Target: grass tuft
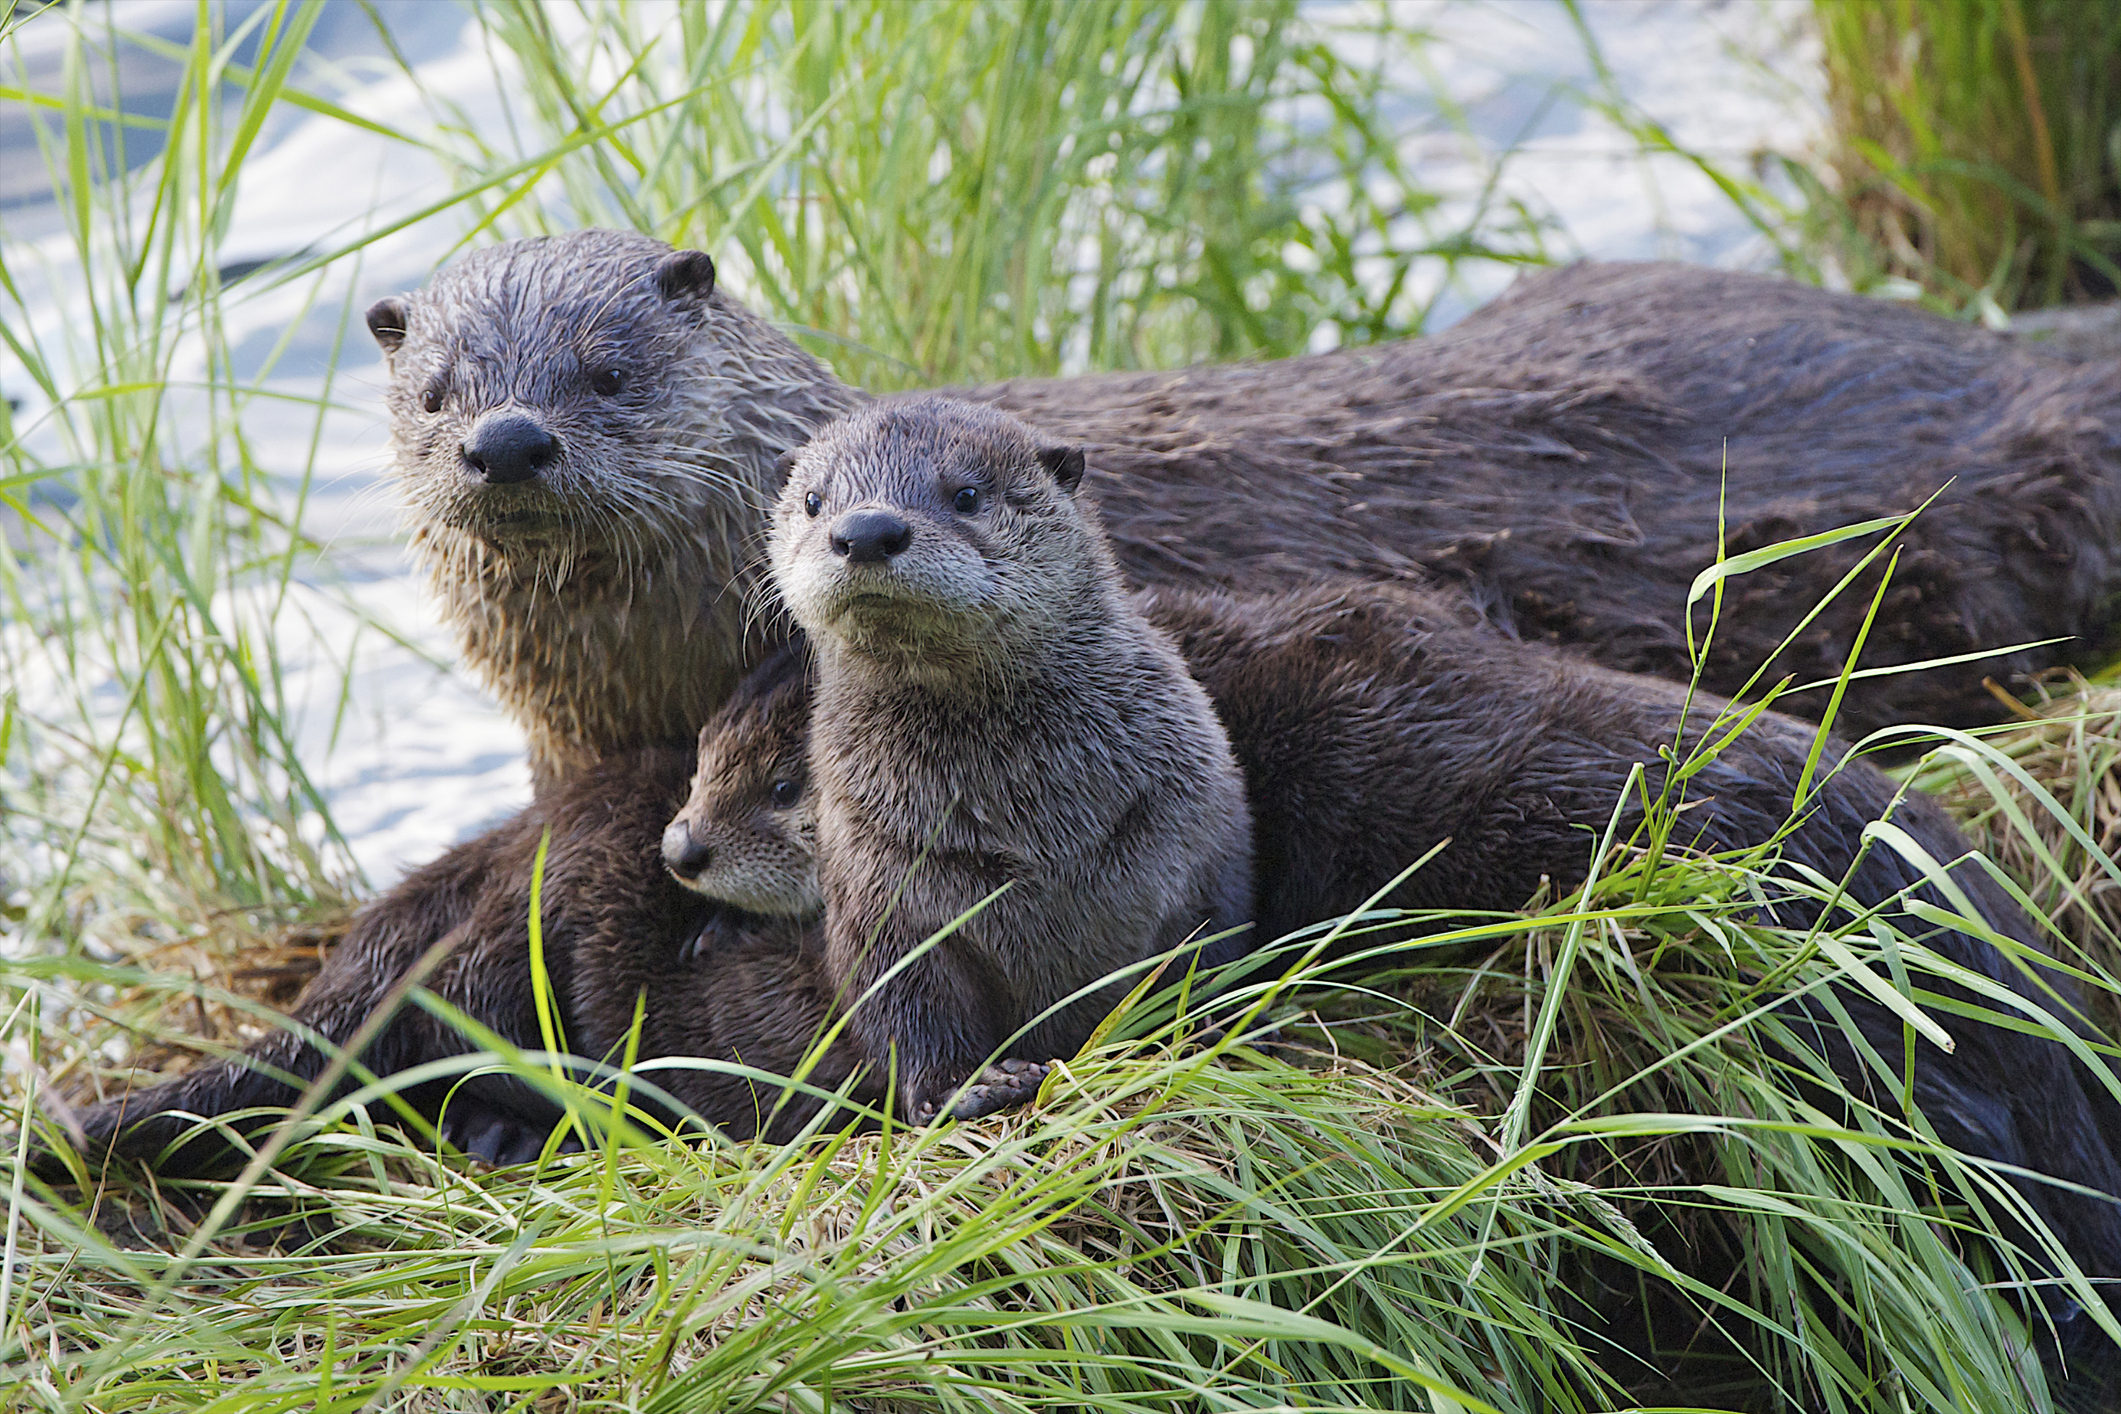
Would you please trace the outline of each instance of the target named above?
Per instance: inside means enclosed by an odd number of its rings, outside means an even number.
[[[2069,0],[1943,0],[1848,6],[1826,0],[1813,9],[1825,53],[1838,197],[1819,207],[1837,213],[1851,275],[1860,289],[1887,277],[1912,281],[1954,306],[2014,310],[2114,295],[2121,286],[2121,181],[2113,135],[2121,118],[2121,16],[2112,7]]]

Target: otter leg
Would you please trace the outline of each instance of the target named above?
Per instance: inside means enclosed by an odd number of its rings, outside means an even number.
[[[930,912],[902,904],[880,926],[854,909],[828,910],[826,964],[828,978],[852,1008],[847,1024],[862,1054],[875,1062],[895,1061],[899,1112],[911,1121],[924,1122],[942,1110],[1010,1033],[1008,1006],[1014,991],[993,964],[960,937],[946,937],[872,993],[877,980],[925,941],[925,932],[907,928],[901,920]],[[932,916],[951,917],[962,909],[936,907]]]
[[[154,1163],[160,1172],[175,1176],[206,1175],[239,1166],[243,1156],[226,1135],[204,1129],[171,1151],[196,1125],[186,1115],[210,1118],[243,1110],[287,1108],[331,1065],[331,1053],[292,1030],[276,1030],[239,1056],[207,1064],[169,1081],[97,1104],[83,1114],[81,1152],[97,1165],[115,1157]],[[357,920],[354,930],[334,948],[295,1008],[292,1019],[334,1047],[351,1043],[394,985],[446,929],[424,934],[442,920],[429,910],[435,899],[392,896]],[[431,1016],[417,1008],[401,1007],[363,1051],[361,1063],[379,1074],[403,1069],[434,1049],[440,1028]],[[38,1156],[37,1171],[48,1178],[63,1177],[66,1167],[49,1153]],[[270,1127],[270,1120],[244,1124],[247,1135]]]
[[[536,843],[516,821],[449,851],[361,911],[296,1004],[292,1019],[328,1044],[320,1047],[291,1030],[274,1031],[239,1056],[206,1064],[174,1079],[94,1105],[82,1115],[81,1152],[96,1166],[114,1157],[152,1163],[167,1176],[201,1176],[230,1171],[242,1164],[241,1151],[224,1135],[207,1129],[171,1150],[196,1124],[185,1114],[210,1118],[242,1110],[287,1108],[332,1064],[330,1049],[351,1044],[386,998],[436,941],[457,935],[457,952],[444,959],[428,985],[474,1014],[486,1015],[482,994],[515,991],[495,979],[510,968],[509,948],[479,943],[474,916],[514,893],[499,876],[512,855]],[[369,1042],[358,1060],[379,1076],[468,1048],[464,1039],[417,1005],[401,1005]],[[50,1181],[63,1181],[69,1172],[53,1153],[38,1155],[34,1170]],[[424,1112],[432,1113],[439,1095],[411,1097]],[[246,1135],[270,1129],[270,1119],[244,1123]],[[520,1029],[504,1019],[498,1028],[512,1035]],[[528,980],[526,956],[514,965]]]

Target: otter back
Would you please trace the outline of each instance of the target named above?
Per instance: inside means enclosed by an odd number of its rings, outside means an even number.
[[[1450,585],[1518,637],[1576,645],[1608,666],[1684,680],[1692,674],[1683,612],[1689,581],[1718,555],[1913,509],[1946,488],[1912,528],[1865,653],[1867,666],[1938,659],[2059,637],[2068,643],[1850,683],[1839,722],[1854,733],[1907,720],[1966,726],[1996,717],[1984,678],[2099,656],[2121,595],[2112,548],[2121,538],[2121,366],[2065,366],[1922,313],[1761,277],[1669,265],[1582,265],[1535,275],[1441,336],[1272,363],[1000,384],[968,394],[1088,443],[1090,479],[1122,569],[1134,584],[1302,585],[1327,574]],[[686,741],[782,634],[752,572],[781,454],[862,397],[717,289],[708,257],[625,232],[588,231],[478,250],[369,316],[390,357],[392,427],[412,540],[469,660],[527,732],[541,783],[619,749]],[[1728,695],[1759,668],[1872,541],[1813,551],[1730,581],[1705,682]],[[1859,582],[1775,659],[1773,674],[1835,680],[1872,597]],[[1824,692],[1784,698],[1795,712],[1818,712]]]

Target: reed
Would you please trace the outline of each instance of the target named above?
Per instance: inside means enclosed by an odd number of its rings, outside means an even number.
[[[1986,305],[2006,312],[2116,294],[2121,279],[2121,154],[2113,139],[2121,114],[2121,15],[2111,6],[2056,0],[1900,0],[1865,5],[1822,0],[1813,9],[1825,53],[1832,132],[1829,160],[1839,188],[1813,187],[1815,219],[1860,289],[1885,277],[1912,281],[1953,306]]]

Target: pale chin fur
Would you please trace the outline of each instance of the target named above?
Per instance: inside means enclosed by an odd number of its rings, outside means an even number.
[[[741,887],[719,887],[707,880],[686,884],[704,895],[754,914],[801,919],[823,914],[824,904],[814,873],[806,879],[791,881],[785,890],[777,890],[755,896]]]
[[[815,636],[836,638],[873,655],[895,657],[948,648],[969,637],[978,639],[985,617],[980,600],[953,596],[945,600],[930,591],[930,586],[889,575],[855,575],[831,565],[804,564],[805,579],[794,588],[789,607],[799,623]]]

